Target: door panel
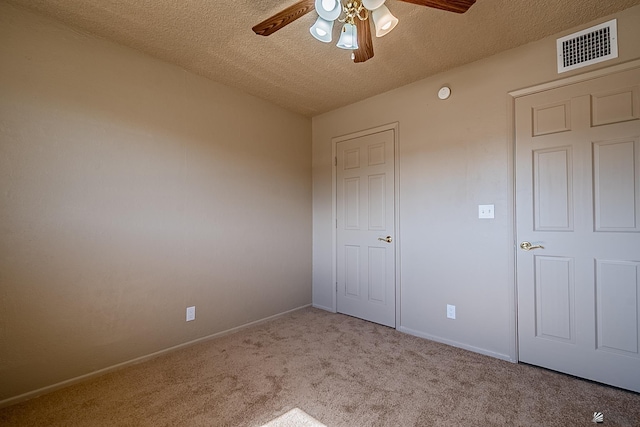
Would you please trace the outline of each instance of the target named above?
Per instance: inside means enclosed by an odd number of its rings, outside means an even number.
[[[639,348],[639,329],[637,320],[639,315],[640,300],[638,298],[640,294],[640,262],[630,262],[597,260],[596,265],[596,314],[598,319],[597,348],[604,350],[637,358],[640,357]],[[625,324],[632,326],[628,328],[618,327]]]
[[[572,166],[573,160],[571,147],[556,147],[533,151],[534,167],[534,211],[535,231],[571,231],[573,227],[573,205],[572,196],[573,181]]]
[[[534,250],[517,250],[518,330],[519,357],[521,361],[640,392],[640,100],[640,70],[635,69],[523,97],[516,99],[516,218],[518,243],[526,241],[540,246]]]
[[[369,203],[369,212],[368,216],[369,230],[385,231],[387,230],[385,217],[386,211],[386,191],[387,187],[386,182],[386,177],[383,173],[376,175],[370,175],[368,178],[368,183],[369,195],[368,199]]]
[[[360,226],[360,177],[344,178],[344,206],[345,211],[344,220],[344,228],[350,230],[358,230]]]
[[[640,231],[640,222],[638,218],[640,211],[640,186],[637,181],[640,176],[640,163],[637,159],[637,154],[640,149],[640,140],[635,138],[614,141],[594,142],[594,192],[595,230],[603,232],[608,231]]]
[[[368,274],[368,285],[369,299],[370,303],[378,303],[384,305],[386,304],[386,277],[386,261],[389,257],[387,253],[387,249],[383,247],[369,247],[368,261],[367,259],[369,269]]]
[[[346,245],[344,247],[344,276],[345,296],[349,297],[360,298],[360,265],[361,267],[360,258],[360,246]]]
[[[574,294],[575,284],[573,274],[574,268],[573,259],[564,257],[535,256],[535,295],[536,317],[536,336],[554,340],[573,342],[575,337],[574,324]]]
[[[393,237],[395,226],[395,181],[394,136],[393,129],[337,143],[337,261],[337,311],[395,328],[395,242]],[[391,235],[391,243],[383,240]]]

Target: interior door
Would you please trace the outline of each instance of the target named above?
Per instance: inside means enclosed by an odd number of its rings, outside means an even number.
[[[640,392],[640,69],[634,69],[516,99],[516,193],[517,253],[518,326],[519,359],[525,362],[623,388]]]
[[[388,130],[337,143],[337,252],[337,311],[343,313],[395,328],[395,217],[394,130]]]

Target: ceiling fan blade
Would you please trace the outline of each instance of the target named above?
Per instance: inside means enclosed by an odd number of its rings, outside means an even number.
[[[370,23],[370,19],[364,20],[356,19],[358,49],[354,50],[354,63],[361,63],[366,61],[374,56],[373,46]]]
[[[406,2],[418,5],[435,8],[447,11],[458,13],[465,13],[477,0],[399,0]]]
[[[260,23],[254,26],[252,29],[257,35],[267,36],[275,32],[311,11],[314,8],[315,2],[314,0],[302,0]]]

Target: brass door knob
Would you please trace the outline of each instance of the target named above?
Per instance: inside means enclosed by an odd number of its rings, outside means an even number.
[[[533,245],[529,242],[528,241],[524,241],[520,244],[520,248],[526,251],[528,251],[536,249],[543,249],[545,248],[541,245]]]
[[[392,241],[392,237],[390,236],[386,236],[386,238],[384,237],[379,237],[378,240],[380,241],[384,241],[388,243],[391,243]]]

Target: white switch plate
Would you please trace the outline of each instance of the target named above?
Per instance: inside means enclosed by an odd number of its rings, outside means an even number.
[[[493,219],[494,217],[494,206],[493,204],[491,205],[479,205],[478,216],[478,218],[483,219]]]
[[[447,318],[451,319],[455,319],[456,317],[456,309],[455,305],[451,305],[447,304]]]
[[[186,312],[186,322],[195,320],[195,306],[190,306],[192,307],[187,307]]]

